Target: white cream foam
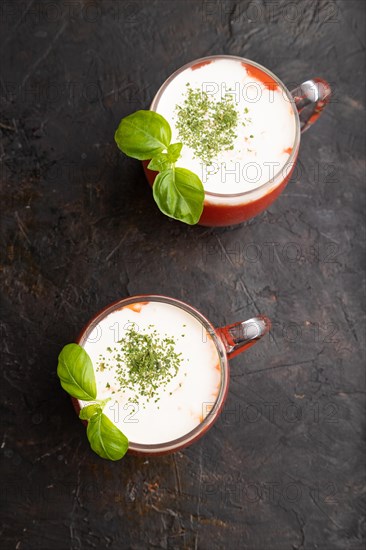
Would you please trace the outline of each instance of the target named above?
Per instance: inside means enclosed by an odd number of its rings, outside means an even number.
[[[218,394],[221,380],[219,355],[215,345],[203,326],[194,316],[177,306],[156,301],[144,303],[138,303],[110,313],[92,331],[83,346],[89,355],[95,367],[100,363],[100,356],[108,356],[107,348],[113,348],[124,335],[132,322],[141,330],[147,329],[152,324],[162,338],[167,335],[174,338],[176,343],[175,351],[182,354],[183,359],[177,374],[164,389],[160,389],[158,393],[160,399],[157,403],[141,398],[137,406],[128,402],[131,392],[124,393],[119,389],[120,385],[112,372],[106,369],[102,372],[96,370],[97,394],[98,399],[112,398],[103,411],[121,430],[131,442],[143,445],[165,443],[176,439],[190,432],[206,417],[210,409],[209,404],[214,404]]]
[[[222,58],[194,69],[188,68],[177,74],[168,84],[155,104],[154,109],[168,120],[172,128],[172,142],[179,141],[176,126],[177,117],[176,105],[183,105],[188,82],[193,89],[205,89],[214,100],[218,101],[231,89],[240,116],[236,131],[237,135],[233,150],[223,151],[214,160],[211,167],[206,167],[200,159],[194,158],[194,151],[184,144],[181,157],[177,162],[177,166],[185,167],[199,175],[207,192],[232,195],[254,190],[267,182],[284,167],[294,145],[296,136],[296,122],[293,106],[280,86],[270,89],[263,83],[248,73],[244,65],[238,60]]]

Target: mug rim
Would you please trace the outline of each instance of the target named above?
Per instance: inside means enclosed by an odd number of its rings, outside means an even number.
[[[155,111],[158,103],[165,89],[176,76],[185,70],[195,65],[208,60],[229,59],[244,62],[257,68],[269,75],[272,79],[276,81],[286,95],[292,107],[295,118],[295,137],[293,146],[289,157],[280,170],[269,180],[259,186],[247,191],[232,194],[224,193],[215,193],[205,190],[205,196],[209,197],[226,198],[233,198],[249,196],[263,190],[270,188],[274,188],[284,180],[286,176],[283,176],[283,171],[287,169],[289,165],[294,164],[296,160],[300,144],[301,130],[299,115],[294,99],[290,92],[283,82],[273,73],[265,67],[249,59],[239,56],[223,54],[216,54],[199,58],[187,63],[176,70],[165,80],[156,93],[150,105],[150,110]],[[291,171],[291,167],[287,172],[288,175]]]
[[[116,300],[102,309],[92,317],[84,327],[77,338],[76,343],[83,347],[92,330],[98,325],[101,320],[111,313],[131,303],[146,302],[161,302],[171,304],[184,310],[197,319],[209,333],[215,345],[219,356],[221,376],[220,381],[220,389],[212,408],[202,422],[201,422],[189,432],[173,440],[161,443],[151,444],[142,444],[129,441],[128,452],[139,454],[162,454],[179,450],[191,444],[200,437],[213,425],[220,413],[227,396],[229,381],[229,369],[227,353],[223,342],[216,330],[207,318],[200,312],[190,305],[180,300],[163,295],[147,294],[142,294]],[[80,400],[76,399],[77,403],[81,409]]]

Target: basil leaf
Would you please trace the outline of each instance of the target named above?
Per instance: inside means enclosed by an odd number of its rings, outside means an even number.
[[[204,194],[204,189],[201,181],[197,175],[186,169],[182,168],[175,168],[166,170],[158,174],[154,181],[153,190],[153,196],[160,210],[165,214],[173,218],[191,225],[196,224],[199,220],[203,210]]]
[[[160,153],[153,157],[149,164],[147,168],[151,170],[161,172],[170,168],[172,164],[176,162],[180,156],[180,154],[183,144],[181,143],[176,143],[168,146],[167,153]]]
[[[150,170],[161,172],[171,167],[171,162],[170,162],[167,154],[165,153],[160,153],[154,157],[150,162],[147,167]]]
[[[86,406],[82,408],[79,414],[79,418],[83,420],[89,420],[93,415],[97,414],[99,410],[102,410],[100,404],[92,404]]]
[[[140,110],[122,119],[115,134],[115,140],[119,148],[126,154],[131,157],[141,160],[146,160],[151,159],[159,153],[163,152],[169,146],[171,139],[171,129],[169,124],[164,117],[154,111],[144,110]]]
[[[79,345],[73,343],[65,346],[60,353],[58,361],[57,373],[60,379],[62,388],[73,397],[81,400],[90,401],[96,398],[97,393],[95,377],[92,363],[90,358],[86,351]]]
[[[181,150],[183,146],[183,144],[179,142],[172,144],[169,145],[167,149],[168,153],[168,157],[171,162],[174,163],[177,161],[180,156]]]
[[[128,449],[128,440],[124,434],[113,424],[105,414],[99,411],[95,415],[90,418],[87,428],[87,434],[92,450],[101,457],[111,460],[118,460],[124,456]]]

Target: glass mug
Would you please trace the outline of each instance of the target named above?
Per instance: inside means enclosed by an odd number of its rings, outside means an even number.
[[[86,324],[76,342],[86,348],[88,341],[95,341],[96,328],[100,327],[100,323],[110,315],[124,309],[133,307],[133,311],[138,311],[135,305],[158,304],[164,304],[178,308],[178,315],[181,313],[189,318],[193,317],[193,322],[200,324],[200,338],[203,343],[207,342],[208,337],[213,344],[219,357],[220,380],[216,400],[209,403],[200,403],[200,406],[209,405],[205,416],[196,427],[172,440],[159,443],[150,444],[134,443],[130,435],[128,453],[141,455],[157,455],[170,453],[178,451],[190,445],[204,435],[207,430],[214,424],[221,412],[227,396],[229,385],[229,360],[250,347],[269,332],[271,325],[270,320],[265,316],[260,315],[249,320],[228,325],[224,327],[216,328],[198,311],[190,305],[175,299],[159,295],[139,295],[133,297],[125,298],[113,303],[102,310]],[[78,416],[81,408],[80,402],[76,398],[71,398]],[[174,308],[174,316],[177,313]],[[107,328],[112,329],[108,324]]]
[[[184,71],[190,68],[193,70],[216,60],[236,60],[248,67],[253,75],[270,89],[280,89],[291,106],[295,117],[295,136],[290,156],[282,168],[264,183],[251,190],[233,194],[224,194],[205,191],[204,209],[198,224],[205,226],[227,226],[241,223],[257,215],[269,207],[285,188],[291,177],[295,167],[300,144],[300,135],[314,123],[320,115],[325,105],[329,102],[331,91],[329,84],[325,80],[318,78],[308,80],[290,92],[278,77],[264,67],[252,61],[241,57],[228,55],[215,55],[195,60],[185,65],[172,74],[161,86],[151,103],[150,110],[156,111],[161,98],[168,85],[179,75]],[[144,161],[143,166],[148,182],[152,186],[157,173],[147,169],[148,161]]]

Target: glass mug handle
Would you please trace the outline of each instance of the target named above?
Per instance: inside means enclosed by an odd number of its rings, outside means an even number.
[[[240,353],[253,345],[265,335],[268,333],[271,327],[271,322],[267,316],[260,315],[246,321],[232,324],[216,329],[216,332],[223,342],[227,353],[228,359],[231,359]]]
[[[306,131],[319,117],[323,109],[329,101],[331,96],[331,89],[328,82],[319,78],[315,78],[305,82],[290,92],[294,99],[295,105],[299,113],[301,132]]]

